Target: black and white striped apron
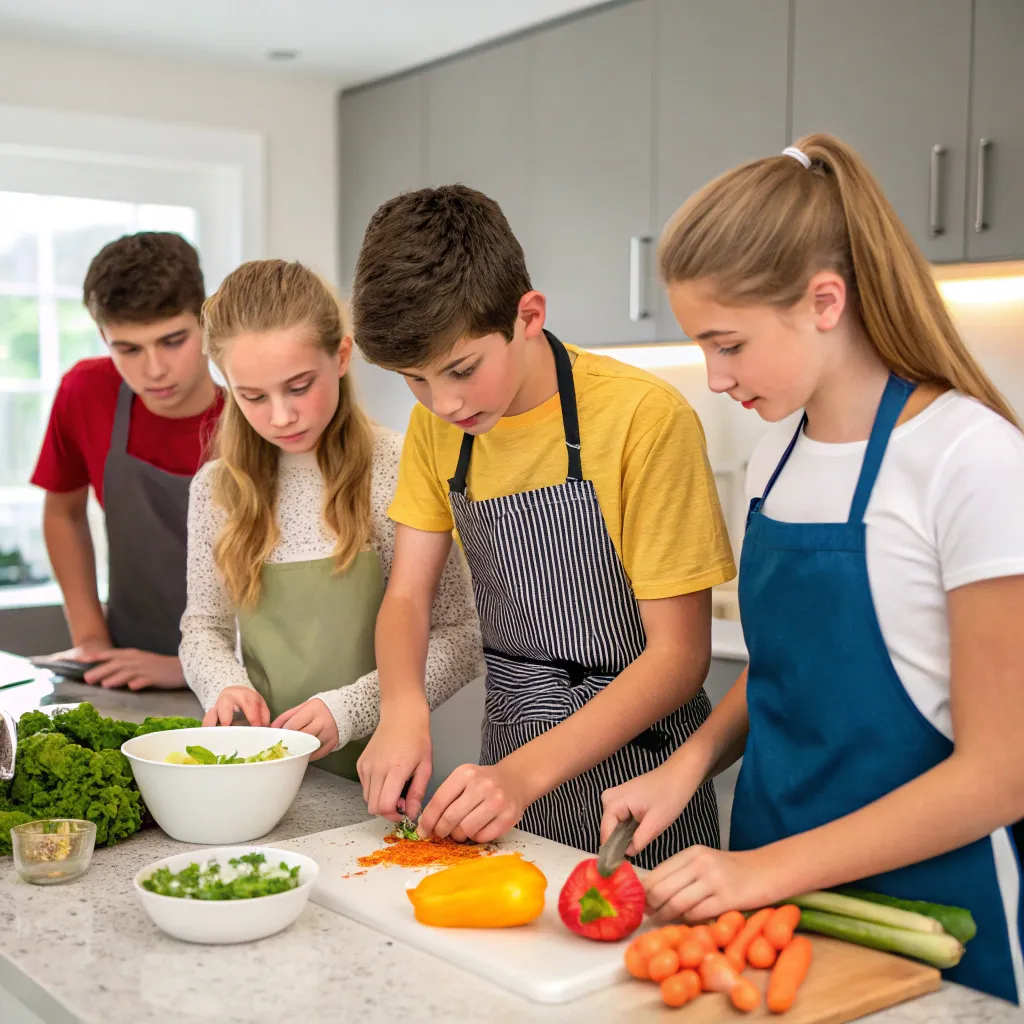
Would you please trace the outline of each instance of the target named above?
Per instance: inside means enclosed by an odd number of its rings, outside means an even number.
[[[482,629],[487,675],[481,763],[494,764],[578,711],[642,653],[647,641],[636,598],[608,532],[593,483],[583,478],[572,362],[563,344],[545,331],[554,352],[569,466],[565,483],[481,501],[470,501],[465,493],[474,435],[465,434],[455,475],[449,482],[451,508],[469,566]],[[602,792],[661,765],[710,715],[711,705],[703,687],[691,701],[651,726],[610,757],[528,806],[519,826],[527,831],[594,853],[598,852]],[[681,816],[634,860],[648,869],[690,844],[719,847],[718,810],[711,782],[702,785]]]

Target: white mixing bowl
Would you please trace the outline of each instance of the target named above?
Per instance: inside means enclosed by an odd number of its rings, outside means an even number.
[[[159,928],[175,938],[190,942],[209,944],[224,944],[251,941],[269,936],[286,928],[296,920],[306,904],[318,871],[318,865],[310,858],[295,852],[268,847],[236,846],[188,852],[157,861],[140,870],[134,879],[135,889],[145,910]],[[283,861],[290,867],[300,866],[299,887],[277,894],[247,899],[211,901],[165,896],[147,891],[140,884],[160,867],[167,867],[173,872],[179,872],[193,862],[203,865],[214,858],[221,866],[222,872],[229,871],[228,859],[251,853],[263,853],[269,865],[276,865]]]
[[[146,734],[126,741],[120,749],[130,761],[139,790],[156,823],[172,838],[185,842],[211,845],[244,843],[265,835],[280,821],[298,792],[310,755],[320,747],[317,738],[292,730],[242,726],[187,728]],[[233,765],[182,765],[163,762],[170,752],[184,752],[187,745],[202,745],[215,754],[251,756],[283,740],[291,755],[279,760]]]

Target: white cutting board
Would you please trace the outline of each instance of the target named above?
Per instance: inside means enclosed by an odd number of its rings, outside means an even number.
[[[320,871],[310,897],[314,902],[487,979],[538,1003],[563,1003],[627,979],[623,954],[629,939],[616,943],[591,941],[571,933],[561,921],[557,909],[559,892],[574,867],[590,854],[514,829],[496,844],[498,853],[520,852],[543,871],[548,881],[543,914],[529,925],[504,929],[457,929],[428,927],[417,922],[405,891],[437,868],[412,869],[380,866],[362,870],[356,860],[380,848],[393,824],[379,817],[360,824],[317,833],[273,845],[305,853],[318,863]]]

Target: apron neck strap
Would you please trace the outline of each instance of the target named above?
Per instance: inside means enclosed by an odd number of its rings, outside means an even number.
[[[115,415],[110,444],[110,450],[123,454],[127,452],[130,426],[131,409],[134,393],[122,379],[119,387]]]
[[[543,331],[552,349],[555,361],[558,391],[562,413],[563,428],[568,456],[567,482],[579,482],[583,479],[577,406],[571,360],[565,347],[550,331]],[[465,494],[467,479],[474,439],[474,435],[466,433],[463,438],[455,475],[448,481],[451,493]]]
[[[891,373],[883,393],[865,453],[860,474],[851,505],[848,523],[857,524],[862,522],[893,430],[915,385]]]
[[[862,521],[893,429],[915,385],[890,373],[874,422],[851,506],[848,523],[855,524]],[[790,457],[808,421],[805,412],[797,429],[765,488],[760,501],[762,507],[769,494]]]

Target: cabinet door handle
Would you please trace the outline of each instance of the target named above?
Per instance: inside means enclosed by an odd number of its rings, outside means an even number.
[[[986,216],[986,187],[988,154],[992,144],[991,139],[981,138],[978,145],[976,208],[975,231],[982,234],[988,227]]]
[[[647,277],[644,258],[647,246],[653,239],[648,236],[633,236],[630,240],[629,314],[631,322],[637,322],[650,316],[650,312],[647,308],[645,283]]]
[[[947,152],[946,147],[940,144],[932,146],[931,154],[929,200],[929,233],[933,238],[942,235],[945,229],[942,219],[942,159]]]

